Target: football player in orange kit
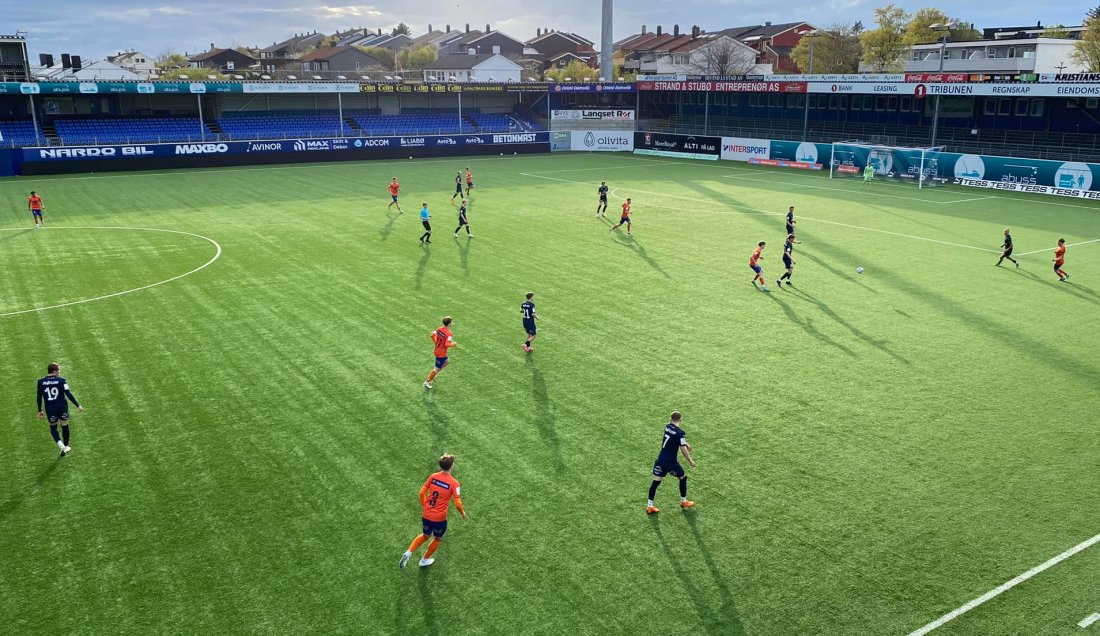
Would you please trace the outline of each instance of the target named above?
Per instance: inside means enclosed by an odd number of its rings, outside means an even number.
[[[448,356],[449,348],[454,347],[456,343],[453,340],[453,334],[450,328],[453,319],[450,315],[442,318],[442,326],[431,333],[430,336],[434,342],[435,367],[430,373],[424,383],[424,387],[428,389],[432,388],[431,382],[448,363]]]
[[[460,483],[451,476],[455,457],[445,453],[439,460],[440,471],[430,475],[420,491],[420,499],[423,509],[422,521],[423,533],[415,538],[408,549],[402,556],[399,562],[399,568],[403,570],[414,552],[431,537],[432,540],[419,563],[419,567],[426,567],[435,562],[432,556],[438,548],[447,529],[447,519],[450,502],[453,498],[456,508],[465,521],[466,513],[461,502]]]
[[[1054,252],[1053,265],[1054,272],[1059,276],[1059,282],[1065,282],[1069,278],[1068,274],[1062,268],[1064,264],[1066,247],[1064,238],[1060,238],[1058,241],[1058,245]]]
[[[393,177],[391,182],[388,187],[389,194],[391,195],[392,200],[387,209],[392,208],[395,204],[400,214],[403,212],[398,201],[400,188],[397,177]]]

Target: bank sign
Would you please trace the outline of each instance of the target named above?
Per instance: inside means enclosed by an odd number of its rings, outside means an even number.
[[[266,140],[221,142],[127,145],[42,147],[22,148],[22,162],[41,162],[198,156],[209,156],[263,153],[359,151],[368,151],[385,148],[409,148],[475,146],[503,146],[540,143],[549,143],[549,132],[527,132],[495,134],[344,138],[280,140]]]

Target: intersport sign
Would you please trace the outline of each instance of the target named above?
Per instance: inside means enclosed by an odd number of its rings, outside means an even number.
[[[551,114],[553,120],[588,121],[631,121],[635,119],[635,111],[624,109],[575,109],[573,110],[553,110]]]
[[[771,141],[763,139],[723,137],[720,158],[726,160],[747,162],[753,159],[770,159]]]
[[[619,132],[613,131],[590,131],[571,131],[570,150],[577,151],[618,152],[623,151],[628,152],[634,150],[634,133],[630,131]]]

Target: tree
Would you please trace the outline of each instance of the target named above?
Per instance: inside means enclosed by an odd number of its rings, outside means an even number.
[[[357,49],[369,55],[378,60],[380,68],[387,71],[393,71],[395,68],[395,51],[382,47],[370,47],[356,46]]]
[[[574,82],[584,82],[586,77],[591,81],[599,77],[599,71],[578,60],[572,60],[565,68],[547,70],[545,74],[550,81],[561,82],[569,81]]]
[[[1083,25],[1084,29],[1079,40],[1075,43],[1074,50],[1071,56],[1072,61],[1082,66],[1083,72],[1100,72],[1100,6],[1089,11]]]
[[[166,51],[157,56],[155,63],[157,68],[163,70],[173,69],[186,67],[190,64],[187,57],[180,53]]]
[[[403,35],[411,35],[411,30],[409,26],[403,22],[401,22],[396,26],[394,27],[391,33],[392,36]]]
[[[862,61],[874,72],[896,71],[902,69],[901,58],[907,47],[903,37],[911,16],[905,10],[892,4],[874,8],[876,28],[865,32],[859,37],[862,48]]]
[[[942,11],[936,8],[921,8],[911,15],[905,27],[903,38],[904,43],[908,45],[925,44],[938,42],[946,35],[948,41],[954,42],[980,39],[981,35],[969,25],[949,17]],[[945,25],[952,25],[949,29],[944,29]],[[940,29],[933,29],[933,25]]]
[[[715,39],[692,52],[688,65],[692,72],[705,75],[737,75],[749,73],[757,67],[757,55],[756,51],[727,36],[722,36]]]
[[[844,74],[857,72],[862,52],[860,37],[863,23],[857,22],[851,25],[835,24],[821,31],[815,36],[802,38],[790,53],[791,58],[802,72],[831,73]],[[813,65],[811,70],[809,63],[811,39],[813,44]]]
[[[214,80],[220,80],[224,81],[231,78],[213,69],[201,68],[176,68],[159,73],[158,79],[165,80],[179,80],[185,77],[190,80],[200,80],[205,81],[209,79],[209,76],[214,76]]]
[[[1046,38],[1063,39],[1072,39],[1073,37],[1065,25],[1058,24],[1047,28],[1046,28],[1041,32],[1040,37]]]
[[[426,65],[436,60],[438,56],[436,49],[430,46],[422,46],[414,48],[407,48],[401,51],[398,57],[399,66],[403,70],[420,70]]]

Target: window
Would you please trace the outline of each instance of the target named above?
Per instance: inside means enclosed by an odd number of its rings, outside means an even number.
[[[1007,116],[1011,115],[1011,108],[1012,100],[1007,98],[999,100],[998,115],[1003,116]]]
[[[885,110],[885,96],[876,96],[875,99],[874,110],[881,111]]]
[[[897,109],[897,96],[889,96],[887,100],[887,110],[894,113]]]
[[[226,69],[229,70],[234,70],[235,68],[235,63],[232,61],[227,61],[226,64]]]
[[[1028,100],[1022,99],[1016,100],[1016,105],[1015,112],[1016,116],[1027,116],[1029,112],[1029,105]]]
[[[908,112],[912,110],[912,106],[913,98],[907,96],[901,98],[900,107],[900,112]]]
[[[1031,116],[1036,117],[1042,117],[1044,110],[1044,100],[1040,99],[1035,99],[1031,101]]]
[[[767,104],[769,108],[773,108],[778,107],[778,95],[773,93],[769,93],[767,97]]]
[[[835,95],[829,95],[828,104],[828,108],[832,110],[838,109],[840,101],[839,96]]]
[[[1086,108],[1096,110],[1100,105],[1100,98],[1086,98]],[[1036,101],[1040,101],[1041,105],[1041,99]]]
[[[983,114],[987,116],[996,116],[996,108],[997,100],[989,98],[986,98],[984,101]]]

